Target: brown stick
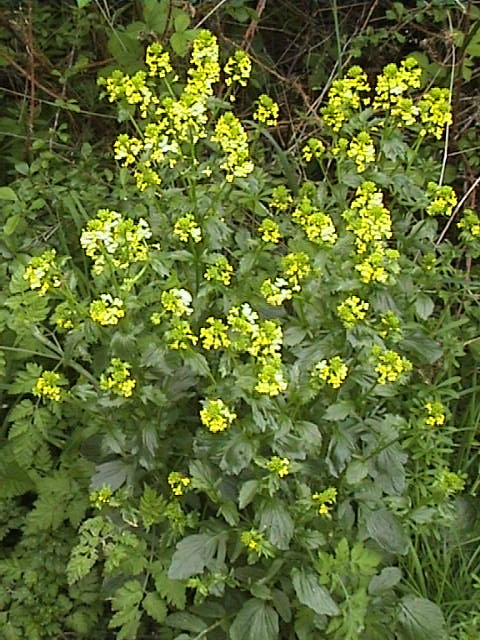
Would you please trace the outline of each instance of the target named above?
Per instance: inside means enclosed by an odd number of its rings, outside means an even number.
[[[255,12],[257,14],[257,18],[251,21],[245,33],[241,46],[242,50],[247,50],[250,46],[258,26],[259,21],[265,9],[266,5],[266,0],[258,0]]]

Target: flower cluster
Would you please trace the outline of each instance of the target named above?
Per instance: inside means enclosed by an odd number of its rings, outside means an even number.
[[[356,255],[358,262],[356,268],[359,272],[361,280],[365,283],[376,282],[386,283],[390,272],[397,270],[398,251],[386,248],[386,242],[392,235],[392,223],[390,213],[387,208],[383,206],[383,194],[376,189],[376,185],[371,180],[361,184],[356,191],[355,198],[352,202],[349,209],[343,212],[342,216],[347,222],[346,229],[354,234]]]
[[[59,374],[53,371],[44,371],[36,381],[32,391],[34,395],[57,402],[61,400],[63,395],[63,391],[61,385],[66,383],[66,381],[61,374]]]
[[[269,205],[272,209],[276,210],[279,212],[286,212],[290,207],[293,203],[293,198],[290,192],[285,185],[279,185],[273,189],[270,200]]]
[[[91,492],[89,496],[89,499],[91,506],[97,509],[100,509],[106,506],[110,505],[113,495],[112,489],[108,486],[101,487],[101,489]]]
[[[217,142],[225,156],[223,161],[220,166],[226,171],[226,178],[227,182],[232,182],[235,177],[243,178],[247,176],[254,170],[254,165],[250,159],[247,135],[239,119],[231,112],[226,112],[219,117],[215,127],[215,133],[211,138],[212,142]]]
[[[321,111],[324,123],[335,132],[338,132],[346,121],[357,111],[365,107],[370,103],[370,99],[367,94],[370,92],[370,87],[365,73],[357,64],[348,70],[345,78],[335,80],[328,94],[328,98],[326,106]]]
[[[193,214],[189,213],[180,217],[176,222],[173,229],[173,234],[179,238],[183,242],[188,242],[190,238],[196,243],[199,243],[202,239],[202,233],[201,229],[196,222]]]
[[[177,496],[182,496],[185,492],[186,489],[190,486],[191,482],[191,478],[185,475],[178,472],[172,471],[168,476],[167,480],[174,495]]]
[[[193,311],[191,306],[192,300],[192,295],[185,289],[172,288],[161,293],[161,304],[165,312],[171,313],[174,316],[179,318],[184,315],[190,315]]]
[[[463,211],[462,219],[457,223],[458,228],[461,229],[461,236],[465,241],[470,242],[474,241],[476,239],[480,238],[480,217],[473,210],[468,208]]]
[[[99,299],[92,301],[89,308],[89,314],[92,320],[103,326],[112,326],[117,324],[120,318],[124,317],[125,313],[123,309],[123,301],[117,297],[113,298],[111,294],[107,293],[108,294],[101,294]]]
[[[240,538],[241,543],[247,548],[249,552],[257,554],[258,556],[271,557],[273,554],[273,550],[272,546],[265,537],[263,533],[255,529],[252,529],[241,533]]]
[[[164,50],[163,46],[158,42],[154,42],[149,45],[146,51],[145,62],[148,68],[148,72],[150,76],[154,76],[160,78],[165,78],[168,74],[174,72],[170,60],[170,56],[168,52]]]
[[[326,517],[330,517],[330,511],[332,510],[337,498],[337,491],[335,487],[330,487],[323,491],[324,492],[319,492],[312,495],[312,499],[315,506],[318,510],[318,514]]]
[[[292,218],[304,231],[308,239],[316,244],[323,246],[333,246],[337,239],[336,229],[330,216],[318,210],[313,204],[308,196],[303,196],[292,214]]]
[[[328,360],[322,360],[315,365],[311,375],[311,382],[316,386],[319,382],[323,382],[327,383],[335,389],[339,388],[343,383],[347,376],[348,372],[348,368],[340,356],[336,356]]]
[[[266,243],[278,244],[282,237],[280,229],[278,224],[274,221],[266,217],[262,222],[258,228],[262,241]]]
[[[369,303],[359,298],[358,296],[353,295],[348,297],[336,307],[336,312],[342,323],[345,328],[350,329],[356,326],[360,322],[365,319],[369,307]]]
[[[95,275],[101,274],[110,262],[116,269],[126,269],[133,263],[145,261],[148,256],[148,248],[145,240],[151,237],[151,231],[146,221],[141,217],[136,224],[132,219],[125,219],[117,212],[106,209],[100,209],[96,217],[88,222],[81,235],[80,242],[85,252],[94,262],[92,270]]]
[[[417,61],[414,57],[409,57],[401,62],[399,67],[393,63],[387,65],[383,70],[382,74],[378,75],[375,90],[375,96],[373,102],[373,108],[381,110],[389,111],[393,116],[397,116],[408,124],[411,119],[409,113],[415,115],[415,111],[408,110],[405,95],[409,90],[418,89],[421,85],[421,77],[422,73]]]
[[[231,343],[228,333],[228,326],[220,319],[214,317],[210,317],[205,320],[208,327],[202,327],[200,330],[200,336],[202,340],[202,346],[207,350],[216,350],[229,347]]]
[[[171,350],[187,350],[198,342],[198,338],[192,331],[190,324],[186,320],[175,319],[171,324],[171,328],[166,333],[167,344]],[[159,324],[161,318],[157,318],[155,314],[152,314],[151,320],[153,324]]]
[[[311,273],[310,258],[305,252],[293,252],[284,256],[281,260],[281,269],[290,286],[292,291],[299,292],[301,289],[300,283]]]
[[[127,362],[122,361],[118,358],[112,358],[109,366],[105,374],[102,374],[100,378],[100,388],[104,391],[110,391],[115,394],[127,398],[132,396],[136,383],[135,379],[132,378],[130,373],[131,365]]]
[[[68,302],[62,302],[56,306],[55,311],[53,315],[53,320],[59,330],[63,331],[67,331],[74,328],[75,324],[76,314]]]
[[[372,356],[374,360],[374,369],[377,374],[377,380],[378,384],[383,385],[392,382],[396,382],[402,375],[409,373],[412,369],[412,365],[410,361],[403,357],[393,350],[384,350],[378,345],[374,345],[372,349]]]
[[[426,213],[431,216],[441,215],[450,216],[457,203],[457,197],[452,187],[448,185],[439,186],[433,182],[429,182],[427,186],[427,194],[432,199],[426,210]]]
[[[358,135],[353,137],[350,141],[344,137],[339,139],[336,146],[332,148],[333,155],[344,155],[355,163],[358,173],[363,173],[366,169],[368,165],[374,163],[376,158],[375,148],[372,137],[366,132],[362,131]]]
[[[289,458],[281,458],[277,456],[272,456],[267,463],[267,468],[271,473],[276,475],[281,478],[284,477],[290,473],[290,468],[291,464]]]
[[[206,280],[215,282],[220,283],[226,286],[230,284],[233,272],[233,268],[225,257],[221,255],[214,263],[207,267],[204,276]]]
[[[260,288],[260,292],[265,299],[267,303],[273,306],[280,306],[287,300],[292,299],[292,292],[288,285],[289,284],[284,278],[276,278],[275,281],[267,279],[263,282]]]
[[[250,77],[252,66],[251,60],[247,53],[242,50],[237,50],[227,61],[224,67],[225,83],[228,88],[235,84],[245,87],[247,84]]]
[[[421,124],[420,135],[423,136],[430,134],[438,140],[441,138],[445,127],[451,125],[453,120],[451,111],[450,98],[451,95],[449,90],[445,88],[434,87],[427,92],[418,103],[418,107]]]
[[[442,469],[439,473],[436,481],[435,486],[447,496],[463,491],[465,484],[465,480],[458,475],[458,474],[447,469]]]
[[[138,71],[131,77],[119,70],[115,70],[108,78],[100,77],[98,80],[98,84],[105,87],[110,102],[120,101],[124,101],[127,105],[139,107],[141,117],[146,118],[149,107],[158,104],[158,99],[148,85],[148,76],[146,72],[142,70]]]
[[[302,148],[301,152],[302,156],[306,162],[310,162],[314,158],[319,161],[323,155],[325,151],[325,146],[321,140],[313,137],[308,140],[306,145]]]
[[[227,429],[237,417],[235,413],[229,409],[221,399],[209,400],[205,401],[203,409],[200,412],[200,418],[202,423],[210,432],[215,433],[223,431]]]
[[[263,94],[259,96],[257,107],[253,114],[253,119],[264,126],[276,126],[277,124],[279,112],[279,105],[271,99],[268,95]]]
[[[431,428],[439,427],[445,425],[445,408],[441,402],[435,401],[433,402],[429,402],[424,405],[424,409],[426,414],[423,419],[423,423],[426,427]]]
[[[56,288],[61,286],[60,272],[55,261],[56,252],[55,249],[51,249],[38,256],[31,258],[24,272],[23,277],[28,283],[31,290],[38,290],[39,296],[44,296],[49,289]]]
[[[380,315],[379,330],[379,335],[383,338],[389,338],[395,341],[402,336],[402,332],[400,324],[400,320],[396,314],[392,311],[388,311]]]

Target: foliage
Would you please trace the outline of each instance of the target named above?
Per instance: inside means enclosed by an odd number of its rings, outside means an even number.
[[[420,54],[387,66],[377,75],[354,66],[332,83],[310,135],[307,119],[291,153],[282,150],[278,118],[288,112],[258,88],[266,78],[243,51],[222,55],[210,32],[192,32],[186,7],[161,1],[110,6],[83,2],[63,24],[49,57],[64,65],[66,36],[78,26],[81,51],[92,28],[115,60],[98,79],[105,97],[117,106],[121,132],[114,144],[115,174],[100,157],[88,125],[78,140],[59,119],[85,118],[84,106],[97,110],[92,72],[75,64],[80,111],[73,102],[64,76],[65,102],[42,106],[35,116],[36,136],[27,156],[15,144],[6,163],[19,177],[0,190],[2,213],[2,439],[0,445],[1,499],[0,620],[8,638],[101,637],[182,639],[325,638],[476,638],[479,615],[472,602],[477,582],[477,398],[478,320],[475,258],[479,255],[480,219],[443,179],[454,174],[442,148],[454,126],[450,90],[431,87],[431,78],[450,80]],[[446,9],[409,11],[396,2],[388,19],[442,23]],[[464,51],[462,80],[475,54],[475,12],[465,38],[454,36]],[[256,18],[245,2],[228,2],[221,8],[241,22]],[[53,18],[47,9],[37,8],[45,28]],[[188,68],[181,58],[195,34]],[[351,47],[369,47],[373,33]]]

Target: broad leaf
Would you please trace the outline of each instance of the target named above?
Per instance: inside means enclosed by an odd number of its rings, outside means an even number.
[[[203,534],[195,534],[186,537],[178,543],[168,572],[168,578],[176,580],[185,580],[194,575],[200,574],[208,565],[212,563],[220,543],[224,540],[224,534],[215,535]]]
[[[291,517],[287,510],[279,501],[271,501],[264,504],[260,510],[260,530],[265,531],[270,542],[280,550],[287,550],[294,532],[294,525]]]
[[[407,596],[402,599],[400,612],[398,617],[399,623],[398,640],[423,640],[430,638],[437,640],[445,640],[447,637],[445,626],[445,621],[441,609],[435,604],[427,599],[411,596]]]
[[[317,576],[312,573],[306,573],[302,570],[292,569],[292,580],[295,592],[300,602],[314,611],[318,614],[332,616],[338,615],[339,611],[338,607],[331,597],[326,588],[319,584]]]
[[[381,548],[389,552],[403,555],[407,553],[408,547],[408,538],[401,523],[397,517],[385,508],[382,508],[375,511],[368,511],[365,518],[366,528],[372,539],[376,541]]]
[[[241,609],[230,628],[229,636],[231,640],[278,640],[279,625],[277,612],[270,605],[259,599],[254,598],[247,601]]]

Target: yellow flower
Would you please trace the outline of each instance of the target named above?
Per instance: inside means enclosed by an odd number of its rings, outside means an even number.
[[[131,366],[128,362],[124,362],[117,358],[112,358],[109,366],[105,374],[102,374],[100,378],[100,388],[105,391],[110,391],[117,395],[127,398],[131,396],[136,385],[135,379],[131,378],[130,370]]]
[[[66,380],[59,374],[53,371],[44,371],[37,380],[32,390],[32,393],[37,396],[57,402],[61,400],[63,395],[63,391],[59,385],[65,384]]]
[[[233,268],[225,257],[222,256],[206,269],[204,276],[206,280],[212,280],[216,282],[221,283],[227,286],[230,284],[233,271]]]
[[[288,282],[282,278],[277,278],[273,283],[271,279],[266,279],[262,284],[260,288],[260,292],[267,302],[273,306],[279,306],[283,304],[283,302],[292,298],[292,292],[288,287]]]
[[[267,467],[271,473],[275,474],[282,478],[290,473],[290,460],[287,458],[281,458],[277,456],[273,456],[267,463]]]
[[[278,395],[286,390],[288,386],[283,375],[281,359],[278,355],[264,360],[261,365],[257,378],[257,383],[254,390],[259,393],[273,397]]]
[[[200,412],[200,418],[202,423],[207,429],[213,433],[221,432],[227,429],[237,417],[235,413],[229,409],[221,399],[216,399],[214,400],[206,400],[204,403],[204,407]]]
[[[202,239],[202,235],[201,228],[197,224],[193,215],[190,213],[179,218],[174,225],[173,234],[177,236],[182,242],[187,242],[191,238],[195,243],[199,243]]]
[[[335,389],[339,388],[343,383],[347,376],[348,372],[348,368],[341,358],[338,355],[328,360],[322,360],[316,364],[312,373],[311,378],[314,383],[319,380],[327,383]]]
[[[279,226],[276,222],[270,219],[266,218],[262,222],[258,229],[262,240],[267,243],[277,244],[281,239],[281,234]]]
[[[279,107],[277,103],[272,100],[269,96],[263,94],[259,96],[257,107],[253,115],[254,120],[266,126],[276,126],[277,124],[279,112]]]
[[[349,329],[354,327],[361,321],[365,319],[369,307],[369,303],[361,299],[357,296],[353,295],[348,297],[336,307],[336,311],[344,327]]]
[[[252,65],[250,58],[247,53],[242,50],[237,50],[227,61],[224,67],[225,81],[226,86],[229,87],[237,83],[241,86],[246,87],[251,73]]]
[[[172,288],[172,289],[162,292],[161,299],[161,303],[164,310],[176,317],[180,317],[183,315],[190,315],[193,311],[192,307],[190,306],[192,302],[192,295],[185,289]]]
[[[166,337],[169,348],[173,350],[186,350],[198,342],[198,337],[194,335],[188,322],[184,320],[174,319],[171,329],[166,333]],[[157,318],[151,318],[154,325]]]
[[[377,378],[378,384],[384,385],[390,382],[395,382],[403,375],[409,373],[412,369],[412,365],[406,358],[402,358],[397,352],[390,350],[383,350],[379,345],[375,345],[372,349],[372,355],[374,359],[375,365],[374,369],[378,376]]]
[[[217,142],[225,156],[224,160],[220,165],[226,172],[226,182],[232,182],[234,178],[240,178],[248,176],[253,170],[254,166],[250,159],[247,135],[240,121],[232,112],[226,112],[220,116],[216,124],[215,132],[211,139],[212,142]]]
[[[425,416],[424,421],[425,426],[432,428],[439,426],[443,426],[445,422],[445,408],[441,402],[429,402],[423,405],[427,415]]]
[[[182,474],[178,472],[171,472],[168,477],[168,482],[174,495],[177,496],[182,496],[191,483],[191,478]]]
[[[104,326],[109,326],[117,325],[120,318],[124,317],[125,313],[123,309],[123,301],[117,297],[113,298],[110,294],[101,294],[99,299],[92,301],[89,308],[89,314],[93,321]]]
[[[55,249],[51,249],[38,256],[31,258],[24,272],[23,277],[28,283],[31,290],[38,290],[39,296],[44,296],[49,289],[60,287],[61,284],[60,273],[55,261],[56,252]]]
[[[208,350],[214,349],[228,348],[230,345],[230,340],[228,336],[228,327],[224,324],[222,320],[210,316],[206,321],[209,327],[200,328],[200,337],[202,340],[203,347]]]
[[[320,160],[323,155],[325,151],[325,147],[322,141],[316,138],[310,138],[307,143],[302,149],[301,153],[305,161],[310,162],[314,158]]]
[[[316,493],[312,495],[312,499],[314,503],[318,510],[319,515],[326,517],[330,517],[330,511],[332,510],[337,498],[337,491],[335,487],[330,487],[322,492]]]

